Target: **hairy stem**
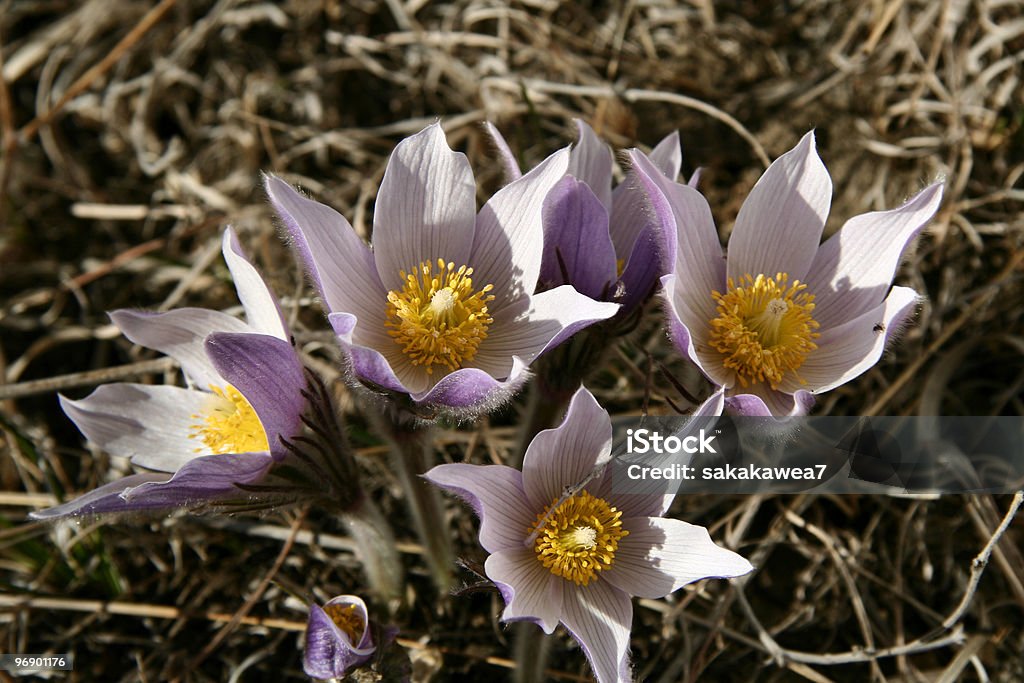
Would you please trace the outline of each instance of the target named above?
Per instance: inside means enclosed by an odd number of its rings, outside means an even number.
[[[401,600],[403,585],[403,569],[397,550],[395,540],[389,524],[375,503],[364,495],[341,514],[341,518],[350,536],[357,546],[357,553],[371,589],[383,600],[390,602]]]
[[[454,557],[450,534],[440,493],[420,476],[428,467],[433,451],[432,428],[405,423],[393,418],[377,420],[379,430],[389,443],[391,469],[399,481],[417,534],[424,549],[428,565],[436,586],[441,591],[446,592],[451,588]]]

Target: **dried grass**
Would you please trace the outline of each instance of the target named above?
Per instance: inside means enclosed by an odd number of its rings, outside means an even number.
[[[122,307],[233,306],[235,296],[217,252],[222,225],[233,224],[287,304],[305,349],[322,370],[333,366],[319,313],[275,230],[260,189],[260,171],[279,172],[344,213],[366,235],[377,185],[394,142],[441,116],[452,144],[467,151],[486,189],[494,190],[501,176],[479,122],[495,121],[526,165],[569,141],[572,117],[583,117],[616,146],[651,145],[674,128],[681,132],[689,173],[696,165],[724,236],[763,165],[813,127],[836,186],[829,231],[856,213],[894,206],[932,179],[946,179],[944,205],[899,277],[926,297],[915,325],[871,373],[827,396],[820,409],[836,414],[1024,414],[1023,260],[1024,256],[1024,10],[1013,0],[814,0],[786,3],[633,0],[613,3],[387,0],[252,2],[241,1],[9,0],[0,3],[0,401],[0,586],[0,649],[9,652],[75,652],[74,680],[283,680],[302,675],[296,634],[304,618],[303,599],[361,590],[359,567],[333,521],[314,510],[269,515],[262,520],[187,517],[45,527],[24,521],[25,511],[105,481],[125,465],[88,449],[55,404],[57,389],[78,397],[91,384],[113,380],[175,381],[173,366],[133,347],[108,323],[104,311]],[[799,497],[687,498],[677,512],[755,559],[760,571],[741,583],[707,582],[662,601],[638,601],[633,640],[637,673],[648,680],[1014,681],[1024,679],[1024,563],[1008,497]],[[411,607],[394,617],[422,680],[474,680],[503,675],[511,647],[495,619],[501,602],[492,591],[438,602],[414,545],[404,543]],[[694,377],[668,349],[655,310],[590,384],[615,411],[637,411],[648,387],[649,356],[680,377]],[[506,459],[514,443],[509,412],[477,430],[447,432],[438,448],[484,463]],[[394,507],[393,483],[370,440],[360,456],[385,507]],[[550,663],[562,680],[587,680],[583,658],[562,637]],[[480,558],[470,515],[459,513],[455,529],[466,557]],[[369,438],[353,400],[340,395],[358,441]],[[655,375],[654,403],[674,390]],[[1005,514],[1004,542],[992,543]]]

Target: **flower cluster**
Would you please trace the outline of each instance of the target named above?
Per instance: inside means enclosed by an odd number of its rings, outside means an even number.
[[[375,393],[396,418],[375,423],[400,455],[413,454],[424,423],[442,414],[473,418],[504,403],[528,380],[531,363],[589,326],[613,320],[553,355],[539,374],[563,372],[560,397],[544,421],[524,421],[522,470],[502,465],[444,464],[428,470],[426,480],[468,501],[480,519],[479,541],[489,555],[483,569],[505,600],[502,621],[533,621],[549,634],[561,623],[577,638],[600,683],[630,680],[629,647],[633,596],[661,598],[696,580],[742,576],[754,569],[745,558],[713,543],[707,530],[666,516],[673,497],[662,493],[624,495],[611,487],[611,418],[580,383],[600,354],[575,347],[604,347],[637,319],[660,281],[671,339],[714,386],[696,415],[745,414],[786,417],[809,412],[816,396],[870,369],[914,307],[918,293],[892,284],[902,253],[939,207],[942,185],[930,185],[900,208],[852,217],[830,240],[820,243],[831,200],[831,181],[810,133],[769,167],[742,205],[725,256],[707,202],[694,185],[677,183],[681,162],[678,134],[665,137],[649,155],[632,149],[623,181],[613,188],[614,157],[589,126],[578,121],[578,141],[523,173],[502,136],[488,127],[511,180],[477,210],[477,186],[467,157],[449,147],[439,122],[398,144],[389,160],[374,208],[371,245],[337,211],[304,196],[278,176],[265,177],[266,192],[325,307],[350,386]],[[359,491],[356,467],[323,384],[305,368],[277,301],[228,228],[221,244],[246,318],[190,307],[163,313],[117,310],[110,318],[130,341],[171,356],[182,368],[187,387],[109,384],[78,401],[60,397],[63,409],[92,443],[144,469],[33,516],[41,520],[88,514],[187,508],[250,509],[280,505],[317,490],[346,514],[354,538],[365,540],[363,562],[379,599],[400,598],[398,581],[372,578],[371,566],[397,572],[391,532],[379,511]],[[314,678],[335,678],[375,661],[390,635],[374,637],[364,600],[347,594],[310,608],[303,668]],[[415,519],[427,556],[439,558],[434,580],[450,579],[451,549],[430,536],[430,528],[449,539],[428,500]],[[441,496],[416,477],[426,466],[399,476],[409,500]],[[568,409],[559,427],[548,427],[568,400]]]

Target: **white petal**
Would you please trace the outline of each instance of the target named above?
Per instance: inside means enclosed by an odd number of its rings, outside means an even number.
[[[578,140],[571,150],[567,173],[588,185],[606,209],[610,211],[612,206],[612,171],[613,159],[611,149],[601,141],[590,126],[580,119],[576,119],[578,134]]]
[[[680,139],[678,131],[674,131],[660,141],[648,155],[651,161],[665,176],[669,181],[675,181],[680,173],[682,158],[682,153],[680,145]]]
[[[76,401],[60,396],[61,406],[88,439],[113,455],[130,457],[135,464],[162,472],[175,472],[190,460],[209,453],[200,440],[189,438],[189,434],[200,419],[192,416],[202,414],[217,397],[209,393],[165,385],[155,386],[136,384],[119,383],[101,386],[86,398]]]
[[[355,648],[364,648],[373,647],[370,623],[369,612],[365,602],[359,596],[351,595],[341,595],[328,600],[324,605],[325,608],[333,605],[350,606],[354,606],[359,619],[363,625],[361,632],[352,645]],[[348,633],[343,635],[348,640]]]
[[[632,622],[632,604],[628,595],[599,578],[588,585],[568,587],[563,598],[562,621],[583,649],[599,683],[627,683],[631,681],[628,662],[629,640]]]
[[[414,364],[411,360],[391,338],[388,337],[380,342],[380,352],[387,362],[403,386],[412,394],[416,394],[426,391],[437,383],[446,374],[438,368],[432,373],[428,373],[425,366]]]
[[[879,360],[887,341],[909,314],[913,312],[918,296],[914,290],[904,287],[894,287],[884,302],[875,308],[844,324],[824,331],[816,341],[818,348],[810,354],[797,372],[807,384],[803,384],[787,376],[779,389],[785,392],[792,392],[798,389],[807,389],[816,394],[827,391],[845,383],[865,372]]]
[[[504,166],[506,178],[506,182],[514,181],[522,176],[521,170],[515,156],[512,152],[505,138],[500,132],[491,122],[487,121],[484,125],[485,132],[488,134],[498,153],[499,158]]]
[[[423,475],[425,479],[462,498],[473,507],[481,521],[480,544],[490,553],[523,548],[537,515],[543,510],[532,510],[522,489],[522,476],[519,471],[506,466],[496,465],[483,466],[459,463],[436,466]]]
[[[505,377],[511,369],[513,356],[518,356],[528,365],[540,354],[556,346],[578,331],[595,322],[613,317],[619,308],[618,304],[595,301],[579,293],[570,285],[563,286],[520,300],[515,308],[520,309],[530,305],[526,313],[512,316],[506,314],[517,312],[504,310],[494,314],[494,321],[488,331],[488,336],[481,344],[471,366],[485,368],[495,377]]]
[[[727,276],[736,280],[745,275],[788,273],[790,280],[804,280],[818,247],[831,202],[832,182],[815,149],[814,136],[812,132],[805,135],[795,148],[777,159],[758,181],[741,207],[729,242]]]
[[[330,312],[353,314],[359,321],[359,328],[353,332],[356,343],[375,346],[377,340],[366,337],[368,329],[383,329],[387,293],[377,275],[373,254],[344,217],[330,207],[302,196],[287,183],[276,177],[268,176],[265,180],[267,193],[285,225],[290,237],[311,275]]]
[[[470,251],[476,212],[476,189],[472,171],[465,155],[450,150],[439,122],[397,144],[389,161],[375,202],[372,240],[378,273],[381,281],[388,290],[401,289],[403,282],[399,272],[411,273],[421,262],[440,260],[466,266]]]
[[[535,620],[547,634],[551,634],[557,626],[561,615],[564,579],[553,574],[540,563],[533,548],[524,547],[499,552],[489,556],[485,563],[485,572],[492,581],[502,584],[511,590],[511,596],[506,596],[507,605],[500,618],[504,621]]]
[[[181,308],[162,313],[151,313],[129,310],[120,310],[109,313],[112,321],[132,342],[162,352],[178,361],[188,376],[201,388],[224,383],[207,356],[204,345],[205,337],[214,332],[253,333],[253,329],[243,321],[218,311],[196,308]]]
[[[618,588],[630,595],[649,598],[660,598],[687,584],[706,578],[727,578],[744,575],[754,569],[749,562],[736,553],[716,545],[711,539],[706,528],[678,520],[655,517],[623,518],[623,528],[630,533],[620,540],[611,569],[600,575]]]
[[[540,511],[561,496],[566,487],[577,485],[593,472],[598,465],[608,460],[611,452],[612,428],[608,413],[600,407],[592,394],[584,388],[580,388],[572,398],[564,420],[558,427],[542,431],[536,435],[528,447],[523,464],[523,484],[524,490],[533,507]]]
[[[806,278],[809,292],[815,295],[814,317],[825,330],[853,319],[878,305],[889,290],[902,254],[909,242],[932,217],[940,205],[943,186],[938,183],[925,189],[901,207],[894,210],[868,213],[850,219],[841,229],[820,247]]]
[[[493,315],[506,306],[513,305],[525,295],[533,293],[540,270],[543,252],[543,233],[542,212],[544,199],[549,191],[566,172],[569,150],[562,150],[552,155],[528,173],[499,190],[483,207],[478,215],[469,266],[474,268],[473,282],[479,288],[489,284],[493,285],[495,299],[489,307]]]
[[[224,232],[222,250],[233,279],[239,298],[245,310],[248,323],[257,331],[288,341],[289,334],[277,300],[255,268],[243,252],[233,229],[229,227]]]
[[[667,275],[662,278],[663,296],[666,302],[669,327],[669,331],[676,346],[716,385],[728,387],[735,381],[734,372],[724,367],[721,354],[714,350],[709,344],[710,319],[693,312],[686,304],[693,301],[679,293],[680,286],[676,275]]]

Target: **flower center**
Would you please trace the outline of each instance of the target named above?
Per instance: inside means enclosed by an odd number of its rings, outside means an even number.
[[[777,273],[774,278],[759,274],[755,278],[747,273],[737,283],[729,277],[727,293],[713,291],[712,296],[717,304],[718,317],[711,321],[710,345],[724,355],[723,366],[734,370],[741,387],[755,382],[766,381],[776,390],[786,371],[796,373],[810,352],[818,347],[813,340],[821,335],[815,331],[819,326],[812,316],[814,296],[804,291],[807,286],[796,279],[790,286],[787,273]],[[796,375],[801,384],[806,383]]]
[[[413,364],[426,366],[427,373],[432,374],[435,365],[443,365],[450,371],[457,370],[474,357],[493,320],[488,312],[487,303],[495,298],[488,293],[494,288],[490,283],[475,291],[471,278],[474,269],[437,259],[438,273],[433,272],[434,263],[424,261],[409,275],[403,270],[400,274],[405,283],[401,291],[393,290],[388,292],[387,317],[388,334],[393,338]]]
[[[542,524],[534,544],[538,560],[554,574],[584,586],[596,577],[596,573],[611,568],[620,539],[630,533],[622,528],[621,512],[611,506],[603,499],[594,497],[585,490],[564,501],[548,514],[557,499],[538,516],[536,524]],[[532,534],[538,529],[536,525],[527,531]]]
[[[188,438],[200,438],[206,446],[196,448],[194,452],[202,452],[208,450],[215,454],[259,452],[270,450],[266,433],[258,416],[253,408],[237,389],[230,385],[225,385],[224,389],[210,384],[210,390],[219,398],[210,400],[211,407],[203,414],[191,415],[202,422],[193,425]]]
[[[355,604],[334,604],[323,607],[324,611],[331,619],[338,628],[348,636],[352,645],[357,647],[365,628],[365,623]]]

